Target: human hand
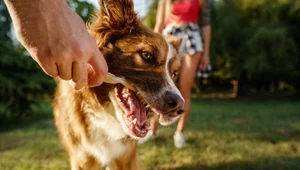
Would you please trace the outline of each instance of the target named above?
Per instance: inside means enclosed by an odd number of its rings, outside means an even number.
[[[18,39],[27,50],[35,61],[38,63],[45,73],[53,77],[59,76],[61,79],[70,80],[70,84],[76,89],[80,89],[88,83],[91,87],[100,85],[106,76],[108,70],[106,62],[98,48],[94,40],[87,31],[84,23],[80,17],[72,10],[64,0],[53,0],[49,1],[43,0],[25,0],[21,1],[15,0],[5,0],[7,6],[11,15]],[[88,65],[91,65],[92,70],[88,81]]]
[[[206,70],[209,63],[209,58],[208,54],[206,54],[204,53],[201,57],[199,62],[200,68],[203,72],[204,71]]]

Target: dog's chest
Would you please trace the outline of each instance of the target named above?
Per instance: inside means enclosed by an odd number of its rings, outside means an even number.
[[[103,115],[100,117],[96,117],[92,119],[93,127],[91,137],[91,145],[89,145],[88,149],[90,153],[94,155],[102,165],[106,165],[110,164],[111,161],[117,157],[123,154],[127,147],[128,147],[126,143],[122,142],[122,140],[126,135],[126,134],[117,119],[110,115],[106,115],[101,113],[95,113],[95,115]]]

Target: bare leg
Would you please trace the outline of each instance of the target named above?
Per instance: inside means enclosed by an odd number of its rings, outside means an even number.
[[[156,136],[157,134],[157,130],[159,126],[158,116],[154,116],[151,120],[150,124],[152,132],[152,135]]]
[[[199,52],[195,54],[191,56],[192,55],[186,55],[183,59],[181,65],[180,75],[179,82],[179,89],[182,95],[185,100],[185,111],[181,117],[180,118],[177,125],[177,132],[183,132],[186,125],[190,113],[191,107],[191,101],[190,97],[191,93],[191,89],[193,84],[195,75],[196,75],[196,71],[198,67],[201,54],[200,52]],[[159,124],[158,118],[154,117],[151,121],[151,129],[153,133],[153,135],[156,135]]]
[[[185,111],[181,117],[180,118],[177,125],[177,132],[183,132],[185,127],[187,123],[188,118],[190,113],[191,107],[191,90],[194,80],[197,68],[198,68],[199,62],[201,55],[201,53],[199,52],[195,54],[191,56],[192,55],[185,55],[185,56],[182,60],[180,73],[179,82],[179,89],[182,95],[185,100]]]

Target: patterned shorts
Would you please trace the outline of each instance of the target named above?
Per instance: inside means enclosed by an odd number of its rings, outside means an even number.
[[[180,26],[169,25],[163,30],[162,34],[166,37],[171,35],[182,38],[182,42],[179,51],[180,56],[182,57],[186,54],[194,55],[197,52],[203,52],[203,43],[199,28],[197,24],[192,23],[188,23]],[[209,64],[205,71],[201,70],[200,65],[197,71],[196,76],[200,78],[206,78],[211,76],[211,72],[212,68],[210,64]]]
[[[162,34],[166,37],[170,35],[174,35],[173,36],[182,38],[182,42],[179,51],[180,56],[184,57],[184,54],[188,54],[192,55],[196,53],[197,52],[202,52],[203,50],[203,46],[202,39],[201,37],[199,28],[197,24],[192,23],[188,23],[188,24],[181,25],[179,26],[169,25],[163,30]]]

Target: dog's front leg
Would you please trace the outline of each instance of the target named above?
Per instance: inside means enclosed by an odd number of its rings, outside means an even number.
[[[107,167],[106,165],[105,170],[116,170],[110,165],[108,166]]]
[[[71,156],[70,160],[71,162],[71,170],[100,170],[101,168],[101,166],[93,156],[86,154],[82,154],[80,158],[80,159],[75,156]]]
[[[115,159],[114,163],[115,165],[115,169],[113,170],[143,170],[145,169],[138,156],[137,151],[137,141],[135,140],[129,139],[129,141],[126,141],[127,146],[128,146],[125,152],[119,158]]]
[[[132,159],[125,160],[121,160],[119,159],[115,161],[116,168],[111,170],[146,170],[145,169],[143,165],[139,159],[137,155],[134,157],[132,157]],[[108,169],[110,170],[112,169]]]

